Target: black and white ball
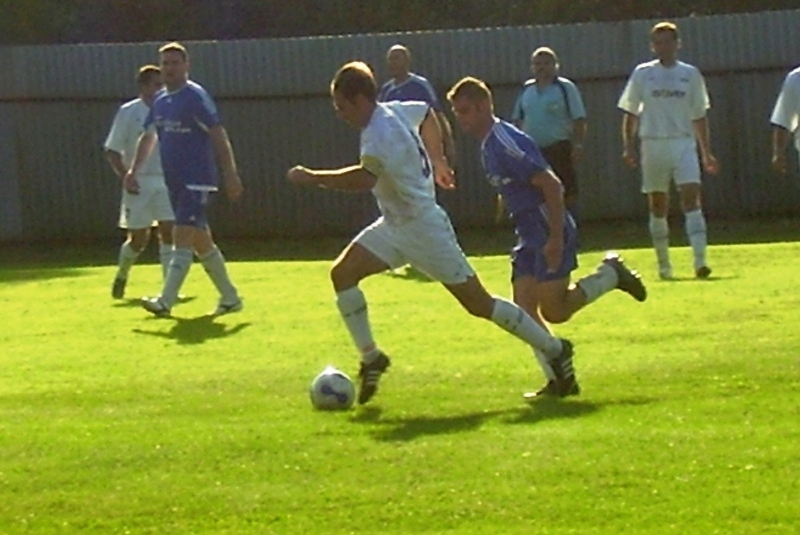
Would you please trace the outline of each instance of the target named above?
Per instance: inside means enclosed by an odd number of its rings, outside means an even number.
[[[313,380],[309,389],[310,399],[313,407],[319,410],[344,410],[349,409],[353,405],[355,398],[355,387],[353,382],[348,375],[332,366],[328,366],[318,375]]]

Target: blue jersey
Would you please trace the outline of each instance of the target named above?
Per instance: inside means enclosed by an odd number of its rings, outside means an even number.
[[[145,124],[145,128],[156,131],[158,136],[162,166],[167,184],[173,188],[180,185],[194,187],[198,189],[214,189],[218,183],[218,174],[212,141],[207,130],[220,124],[218,112],[215,104],[208,93],[199,85],[189,80],[185,86],[174,92],[163,90],[157,94]]]
[[[410,73],[408,78],[398,84],[393,80],[386,82],[380,89],[377,99],[379,102],[398,101],[420,101],[428,103],[434,110],[441,112],[442,108],[438,98],[430,82],[425,78],[414,73]]]
[[[533,139],[508,122],[496,118],[493,127],[482,143],[482,162],[488,180],[501,194],[515,224],[516,232],[522,244],[543,245],[546,240],[549,229],[543,195],[540,189],[532,184],[532,178],[537,174],[550,168]],[[575,234],[575,223],[565,210],[565,236]]]

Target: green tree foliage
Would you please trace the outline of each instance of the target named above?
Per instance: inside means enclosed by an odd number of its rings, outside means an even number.
[[[0,44],[31,44],[85,42],[151,41],[286,37],[504,26],[662,18],[799,8],[798,0],[583,0],[381,0],[368,2],[360,0],[20,0],[0,0]]]

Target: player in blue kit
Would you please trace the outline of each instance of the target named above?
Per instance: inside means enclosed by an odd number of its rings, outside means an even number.
[[[428,103],[439,123],[443,140],[445,155],[452,167],[455,161],[455,147],[452,134],[452,130],[436,92],[428,79],[416,73],[410,71],[411,59],[411,54],[406,46],[399,44],[394,44],[387,52],[386,58],[388,70],[392,78],[381,86],[377,98],[378,102],[401,101],[419,101]]]
[[[157,95],[145,124],[146,129],[139,140],[135,158],[125,178],[125,186],[130,192],[138,189],[137,174],[158,139],[163,170],[175,214],[174,249],[161,294],[154,298],[143,298],[142,307],[158,316],[168,316],[191,266],[195,253],[221,296],[213,315],[218,315],[241,310],[242,302],[228,275],[224,257],[213,240],[206,213],[211,195],[218,190],[218,164],[222,171],[224,186],[229,199],[236,200],[243,192],[231,145],[212,98],[202,87],[188,78],[189,58],[186,49],[179,43],[169,43],[159,48],[160,64],[165,89]]]
[[[453,174],[443,154],[441,135],[438,122],[425,102],[376,102],[377,88],[371,68],[361,62],[352,62],[340,67],[331,84],[331,94],[338,117],[361,131],[360,163],[338,169],[311,169],[298,165],[288,171],[287,179],[295,184],[353,191],[372,191],[383,215],[361,231],[342,252],[335,262],[331,274],[338,309],[355,345],[361,354],[359,404],[369,401],[376,392],[380,378],[390,365],[390,359],[377,345],[372,335],[366,298],[359,286],[360,281],[370,276],[407,263],[440,282],[470,314],[490,321],[537,349],[541,366],[556,369],[558,393],[571,389],[572,347],[568,341],[556,338],[531,319],[520,307],[502,298],[489,294],[464,255],[446,212],[436,203],[434,182],[445,188],[452,187]]]
[[[512,218],[518,240],[512,255],[512,284],[514,301],[544,328],[550,330],[546,322],[559,323],[567,321],[579,310],[613,289],[618,288],[640,301],[646,300],[646,290],[638,273],[627,268],[619,254],[608,252],[594,273],[584,277],[574,284],[570,280],[570,274],[577,266],[577,229],[573,218],[565,208],[561,181],[551,170],[533,139],[513,125],[494,116],[492,92],[480,79],[468,77],[456,83],[448,94],[456,120],[464,131],[482,140],[481,151],[482,162],[489,182],[499,191]],[[555,371],[545,369],[547,383],[539,391],[526,394],[527,399],[543,395],[572,395],[580,393],[576,379],[568,391],[560,390]]]

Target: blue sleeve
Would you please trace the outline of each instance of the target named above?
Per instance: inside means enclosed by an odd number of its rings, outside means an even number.
[[[585,119],[587,116],[584,104],[579,90],[573,82],[569,81],[565,86],[567,90],[567,97],[569,101],[569,104],[572,120],[580,119]]]
[[[435,111],[439,112],[443,111],[440,103],[435,91],[429,81],[425,80],[420,80],[418,84],[414,84],[416,94],[415,98],[428,103]]]
[[[515,102],[511,115],[511,121],[520,121],[524,119],[524,114],[522,106],[523,100],[524,88],[519,94]]]
[[[197,98],[193,99],[192,104],[192,109],[195,119],[207,128],[210,128],[219,125],[221,122],[216,105],[208,93],[203,90],[199,90],[195,94]]]

